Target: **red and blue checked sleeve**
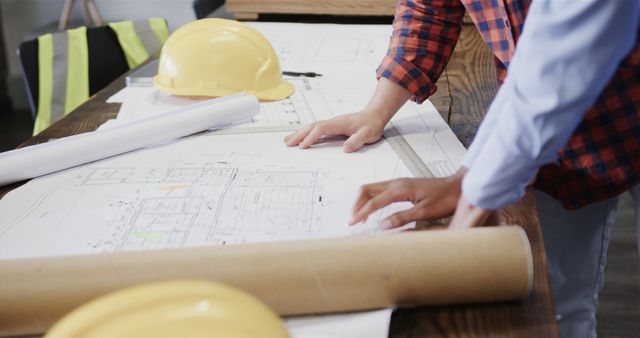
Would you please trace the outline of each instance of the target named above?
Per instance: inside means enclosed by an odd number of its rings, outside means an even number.
[[[447,64],[459,37],[464,13],[464,7],[459,0],[423,0],[419,1],[401,0],[397,3],[393,27],[393,32],[387,53],[377,71],[378,78],[383,77],[403,87],[413,94],[413,100],[420,102],[425,100],[436,91],[436,82]]]

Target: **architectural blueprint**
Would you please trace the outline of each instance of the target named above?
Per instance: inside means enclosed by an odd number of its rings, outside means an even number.
[[[259,31],[270,41],[278,55],[282,69],[286,71],[313,72],[319,73],[325,76],[347,78],[357,72],[364,74],[369,77],[375,78],[374,71],[382,60],[386,52],[392,32],[392,25],[356,25],[277,23],[251,22],[247,23]]]
[[[342,139],[316,145],[313,151],[285,147],[282,140],[287,133],[278,130],[293,131],[308,123],[358,111],[365,106],[376,84],[371,68],[384,53],[384,47],[391,31],[389,26],[369,26],[301,25],[297,26],[256,23],[256,27],[272,40],[278,52],[288,54],[282,60],[283,68],[293,65],[316,65],[339,71],[314,78],[287,78],[296,86],[295,94],[287,100],[261,103],[261,111],[255,118],[209,134],[191,137],[178,142],[115,157],[33,180],[5,197],[0,204],[0,258],[113,251],[320,237],[375,231],[377,219],[393,210],[388,209],[370,218],[367,224],[351,228],[344,227],[350,214],[350,204],[361,184],[411,175],[396,153],[383,141],[352,154],[344,154],[340,146]],[[430,103],[418,105],[409,101],[394,117],[388,127],[397,130],[436,177],[448,175],[458,168],[466,151]],[[176,97],[158,92],[150,87],[130,87],[120,96],[124,102],[118,120],[128,121],[160,114],[193,103],[193,99]],[[346,48],[341,39],[359,39],[355,49],[348,49],[341,54],[330,56],[332,51]],[[309,37],[319,34],[325,37],[308,45]],[[347,78],[344,66],[352,69]]]
[[[192,137],[170,144],[131,153],[35,179],[4,197],[0,206],[0,259],[151,249],[207,245],[223,245],[250,242],[328,237],[376,232],[379,218],[407,205],[398,205],[373,215],[365,225],[346,226],[350,213],[350,208],[360,185],[370,182],[410,175],[402,162],[384,141],[358,154],[345,154],[338,147],[327,144],[312,152],[282,146],[283,133],[261,133],[228,135],[205,134]]]
[[[312,90],[307,79],[293,79],[289,80],[296,88],[294,95],[287,99],[279,101],[262,103],[260,114],[248,120],[229,127],[235,132],[251,132],[265,130],[266,127],[271,131],[276,129],[283,130],[294,130],[306,124],[316,120],[310,107],[311,102],[306,98],[305,93]],[[130,121],[153,116],[182,108],[200,101],[200,99],[173,96],[159,91],[149,86],[127,87],[125,92],[126,96],[119,111],[117,119],[123,121]]]
[[[290,98],[275,102],[262,102],[260,113],[250,120],[235,124],[218,132],[224,133],[245,133],[269,131],[294,131],[309,123],[359,111],[366,105],[376,84],[375,78],[361,79],[357,81],[349,81],[328,77],[319,78],[293,78],[287,79],[297,88]],[[397,129],[435,176],[445,176],[455,172],[462,162],[466,150],[431,103],[427,101],[420,105],[408,101],[395,116],[388,127]],[[151,87],[130,87],[126,89],[128,97],[124,102],[118,115],[118,120],[129,121],[147,117],[177,109],[193,103],[193,99],[176,97],[158,91]]]

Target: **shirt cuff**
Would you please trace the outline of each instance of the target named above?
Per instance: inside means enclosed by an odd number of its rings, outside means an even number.
[[[420,103],[428,99],[429,96],[436,92],[437,88],[435,84],[421,69],[410,62],[405,60],[400,57],[393,57],[386,55],[376,72],[378,79],[383,77],[399,85],[404,88],[412,94],[411,100]]]
[[[537,172],[537,164],[533,161],[511,151],[501,143],[499,135],[493,133],[479,151],[476,159],[465,176],[462,183],[462,193],[466,200],[472,205],[486,209],[494,210],[502,208],[515,202],[522,197],[528,184]]]

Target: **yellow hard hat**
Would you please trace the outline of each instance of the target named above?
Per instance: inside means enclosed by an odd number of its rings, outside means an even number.
[[[280,318],[263,303],[256,298],[238,289],[226,285],[199,280],[178,280],[152,283],[121,290],[98,298],[76,309],[55,324],[47,333],[45,338],[62,337],[289,337],[286,329]]]
[[[161,51],[158,73],[154,78],[154,84],[157,89],[176,95],[193,96],[223,96],[243,92],[254,95],[261,100],[281,100],[291,95],[295,89],[291,84],[283,80],[278,58],[273,48],[262,34],[247,25],[234,20],[218,19],[202,19],[184,25],[169,36]]]

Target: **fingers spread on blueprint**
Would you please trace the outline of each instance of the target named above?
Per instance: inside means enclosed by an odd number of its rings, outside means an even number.
[[[363,185],[358,192],[358,196],[355,203],[352,209],[352,218],[362,207],[369,199],[387,189],[387,188],[391,181],[382,181],[384,182],[379,182]],[[353,222],[350,224],[354,224],[357,222]]]
[[[365,143],[374,142],[377,140],[371,141],[371,133],[369,129],[362,128],[349,137],[345,142],[343,146],[343,150],[348,153],[356,151],[362,148]]]
[[[329,120],[316,123],[314,127],[302,141],[300,142],[299,147],[303,149],[308,148],[322,138],[326,136],[343,135],[345,134],[345,125],[343,122],[341,117],[335,118]]]
[[[354,212],[350,224],[354,224],[365,220],[370,214],[395,202],[412,200],[414,195],[412,186],[410,180],[406,179],[396,179],[385,182],[381,182],[381,184],[376,184],[365,186],[361,189],[361,192],[354,207]]]
[[[379,223],[380,228],[384,230],[389,229],[396,228],[408,223],[421,220],[426,217],[426,203],[427,202],[423,201],[415,205],[411,208],[403,211],[397,212],[382,220]]]
[[[297,146],[309,133],[314,127],[316,123],[313,123],[306,126],[294,133],[286,136],[284,140],[287,146],[291,147],[293,146]]]

